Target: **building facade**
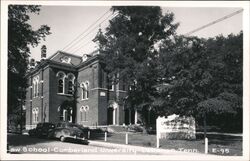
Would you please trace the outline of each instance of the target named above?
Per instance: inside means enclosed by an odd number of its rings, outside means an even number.
[[[31,59],[30,69],[27,75],[28,81],[28,88],[27,88],[25,104],[26,110],[26,129],[30,129],[36,126],[37,122],[50,122],[55,123],[63,121],[73,122],[87,126],[132,124],[136,124],[139,116],[137,112],[125,107],[126,93],[128,87],[123,81],[115,85],[109,82],[106,74],[100,65],[98,51],[92,53],[87,55],[83,55],[82,57],[61,51],[57,52],[50,57],[46,59],[46,48],[43,47],[41,54],[41,61],[36,63]]]

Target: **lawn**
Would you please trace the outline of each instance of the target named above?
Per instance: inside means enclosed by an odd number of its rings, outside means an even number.
[[[206,137],[208,137],[209,143],[208,147],[209,149],[209,154],[223,155],[234,156],[241,156],[242,154],[242,137],[240,136],[229,136],[214,134],[210,134]],[[196,134],[196,140],[171,140],[161,139],[160,142],[160,148],[167,149],[173,149],[181,151],[192,152],[197,153],[204,153],[204,140],[202,135],[198,134],[197,136]],[[151,135],[139,133],[129,133],[128,138],[128,144],[133,145],[149,147],[156,147],[156,137],[155,135]],[[109,133],[107,138],[107,142],[123,144],[125,144],[125,133]],[[100,135],[93,134],[90,140],[103,141],[104,141],[104,134],[98,134]]]

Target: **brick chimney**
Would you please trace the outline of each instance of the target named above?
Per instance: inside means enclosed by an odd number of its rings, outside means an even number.
[[[44,44],[41,48],[41,60],[42,60],[46,59],[46,55],[47,49],[45,45]]]
[[[35,67],[35,59],[32,58],[30,61],[30,69],[34,69]]]

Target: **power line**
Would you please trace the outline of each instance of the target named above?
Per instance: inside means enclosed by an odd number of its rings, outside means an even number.
[[[81,38],[74,43],[74,45],[67,49],[70,50],[70,48],[71,48],[80,42],[85,38],[92,32],[97,28],[100,26],[98,25],[96,26],[89,31],[88,32],[87,34],[86,34]],[[112,17],[113,14],[110,15],[104,19],[104,20],[99,23],[100,24],[101,24],[105,21],[111,17]],[[73,48],[73,50],[74,50],[74,49]]]
[[[188,36],[192,34],[205,28],[215,24],[226,19],[231,17],[242,12],[244,10],[243,9],[239,10],[223,17],[209,23],[196,29],[189,32],[183,35]]]
[[[76,53],[78,51],[83,47],[91,43],[92,41],[91,40],[89,41],[83,45],[82,45],[72,52],[72,53]]]
[[[74,53],[78,51],[83,47],[86,45],[87,45],[91,42],[93,41],[91,40],[88,41],[88,42],[83,45],[81,45],[77,48],[75,50],[74,49],[72,53]],[[87,36],[94,30],[100,26],[96,26],[96,27],[92,29],[89,33],[82,38],[82,39]],[[113,16],[111,15],[109,16],[105,19],[99,24],[101,24],[105,21],[110,18],[110,16]],[[118,14],[115,14],[111,20],[115,18]],[[78,41],[78,43],[79,43],[79,42]]]
[[[240,13],[244,10],[242,9],[240,10],[239,10],[223,17],[209,23],[200,27],[189,32],[183,35],[188,36],[192,34],[205,28],[213,25],[224,20],[234,16],[235,15]],[[83,45],[81,45],[77,48],[74,51],[73,49],[73,53],[77,52],[78,51],[83,47],[86,45],[87,45],[93,40],[91,40],[89,41]],[[97,26],[90,31],[83,37],[79,40],[77,41],[80,41],[76,43],[76,44],[80,42],[81,40],[87,36],[94,30],[99,26]],[[112,13],[111,15],[110,15],[103,20],[100,24],[101,24],[113,15]],[[106,12],[102,17],[98,19],[95,23],[99,21],[107,12]],[[117,14],[111,19],[113,19],[119,14]],[[90,25],[92,26],[95,24]],[[80,36],[79,34],[78,38]]]
[[[85,30],[79,35],[74,39],[67,45],[61,50],[64,50],[69,47],[71,46],[71,44],[79,38],[87,31],[94,25],[102,18],[109,12],[111,11],[109,10],[107,10],[104,14],[93,23]]]

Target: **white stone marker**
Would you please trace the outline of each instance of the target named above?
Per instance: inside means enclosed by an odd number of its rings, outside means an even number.
[[[105,143],[107,140],[107,132],[105,132]]]
[[[208,138],[205,138],[205,154],[209,153],[208,152]]]
[[[125,142],[125,144],[128,144],[128,133],[126,133]]]

